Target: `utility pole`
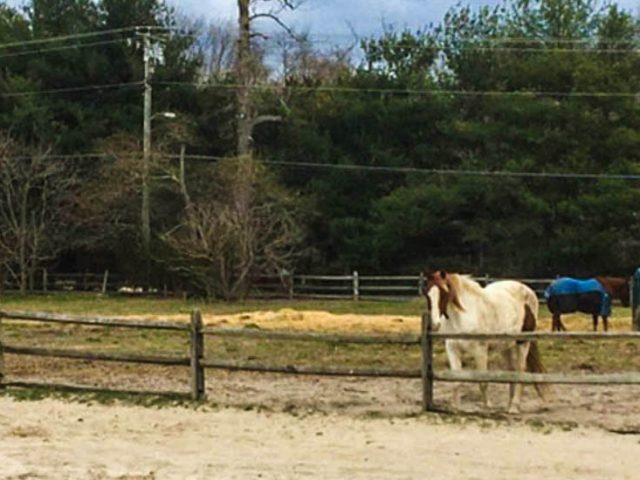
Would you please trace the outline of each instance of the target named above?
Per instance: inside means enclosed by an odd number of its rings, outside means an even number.
[[[144,71],[144,96],[143,119],[143,144],[142,187],[141,228],[144,252],[148,261],[150,253],[150,203],[149,178],[151,147],[151,115],[152,89],[150,81],[151,73],[151,50],[150,33],[148,29],[146,32],[142,34],[143,39]]]
[[[236,153],[240,156],[251,153],[252,115],[251,100],[250,95],[252,50],[251,52],[251,26],[250,5],[252,0],[238,0],[239,15],[238,20],[238,26],[239,30],[238,35],[237,46],[236,70],[238,77],[239,87],[236,94],[237,106],[238,110],[237,117],[237,140]]]

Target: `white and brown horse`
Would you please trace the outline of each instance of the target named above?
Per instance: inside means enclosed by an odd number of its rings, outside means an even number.
[[[538,315],[539,303],[537,296],[530,288],[519,282],[507,280],[492,283],[483,288],[469,276],[441,271],[424,273],[426,281],[424,292],[433,328],[442,332],[461,333],[515,333],[535,330]],[[462,370],[462,355],[467,352],[474,357],[477,370],[486,371],[488,367],[489,347],[496,347],[503,351],[512,369],[522,372],[544,372],[536,342],[522,341],[499,341],[495,342],[472,340],[446,340],[446,350],[451,370]],[[518,413],[522,390],[522,384],[511,384],[508,411]],[[490,407],[486,384],[481,384],[480,388],[485,406]],[[459,386],[455,386],[453,399],[454,405],[458,408],[460,401]],[[544,393],[541,385],[535,385],[539,395],[544,399]]]

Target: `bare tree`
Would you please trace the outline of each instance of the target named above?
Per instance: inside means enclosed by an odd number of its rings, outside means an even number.
[[[295,83],[307,85],[326,85],[335,83],[342,77],[348,74],[351,70],[351,55],[355,45],[344,47],[335,46],[323,51],[314,48],[308,34],[304,34],[293,37],[286,33],[280,33],[274,38],[280,61],[280,67],[283,79],[288,84]]]
[[[2,190],[0,197],[0,262],[4,268],[19,285],[21,293],[25,293],[34,272],[43,262],[55,258],[60,251],[67,246],[70,233],[69,218],[68,214],[73,204],[73,190],[76,185],[76,180],[71,167],[62,161],[50,159],[48,149],[30,149],[23,146],[3,132],[0,136],[0,183]]]
[[[139,137],[125,133],[118,133],[100,142],[97,147],[107,156],[96,164],[91,176],[86,178],[80,187],[78,204],[75,211],[76,221],[83,229],[82,240],[86,247],[93,248],[97,246],[112,245],[124,238],[134,239],[136,247],[141,241],[139,235],[140,195],[142,172],[141,158],[142,148]]]
[[[256,125],[266,121],[279,121],[279,117],[274,115],[258,116],[251,100],[251,89],[255,81],[259,65],[258,58],[255,54],[256,46],[252,40],[257,37],[265,37],[265,35],[256,31],[252,27],[255,21],[262,19],[268,19],[276,23],[292,36],[296,35],[281,19],[282,13],[288,10],[295,10],[304,0],[238,0],[238,35],[236,61],[236,72],[238,79],[237,100],[238,108],[237,131],[237,154],[241,156],[250,153],[252,133]]]
[[[96,163],[91,175],[85,178],[79,189],[78,202],[74,212],[76,224],[83,226],[82,240],[85,247],[107,246],[123,241],[129,242],[129,246],[142,246],[139,235],[140,195],[142,172],[141,157],[142,149],[139,137],[128,133],[120,132],[99,142],[98,147],[105,155],[101,162]],[[163,123],[157,128],[160,139],[155,143],[151,156],[149,179],[152,193],[161,191],[170,170],[170,161],[164,152],[191,141],[189,126],[184,120]],[[154,209],[151,209],[151,219],[154,220]]]
[[[222,80],[226,77],[228,73],[233,71],[235,62],[237,41],[237,31],[232,23],[211,22],[207,24],[201,21],[192,30],[200,32],[194,45],[196,55],[202,58],[201,76],[204,81]]]
[[[184,196],[185,208],[183,222],[164,236],[165,241],[176,253],[180,264],[175,267],[206,291],[210,298],[220,296],[228,300],[247,295],[253,277],[260,274],[277,273],[289,268],[298,254],[303,235],[297,199],[283,189],[258,161],[247,157],[242,159],[232,158],[218,162],[213,181],[214,188],[209,194],[200,196],[195,200],[187,192],[183,181],[181,187]]]

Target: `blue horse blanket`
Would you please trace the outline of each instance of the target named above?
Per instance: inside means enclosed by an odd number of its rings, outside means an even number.
[[[568,277],[562,277],[552,282],[545,291],[545,297],[548,302],[551,297],[571,295],[577,296],[597,293],[601,298],[599,315],[604,316],[611,316],[611,297],[604,288],[595,278],[591,279],[581,280]]]

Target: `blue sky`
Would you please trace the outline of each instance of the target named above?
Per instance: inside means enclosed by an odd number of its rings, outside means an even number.
[[[307,30],[314,36],[351,36],[350,24],[358,36],[367,36],[380,32],[384,23],[393,25],[400,28],[406,27],[416,29],[440,20],[448,9],[461,0],[305,0],[305,4],[298,10],[287,15],[284,19],[299,30]],[[236,20],[237,0],[167,0],[169,4],[191,17],[203,17],[209,19],[219,19]],[[640,0],[618,0],[617,2],[622,8],[636,12],[640,6]],[[498,4],[502,0],[462,0],[461,3],[476,6]],[[8,0],[9,5],[21,5],[25,0]]]
[[[349,23],[360,36],[367,36],[381,31],[383,23],[391,24],[401,28],[405,26],[415,30],[432,22],[438,22],[449,8],[458,3],[476,6],[499,4],[502,0],[438,0],[305,0],[305,4],[297,11],[286,16],[286,21],[299,29],[308,29],[311,34],[316,36],[329,35],[350,35]],[[236,19],[236,0],[168,0],[171,4],[191,16]],[[640,6],[640,0],[618,0],[617,2],[622,8],[636,12]]]

